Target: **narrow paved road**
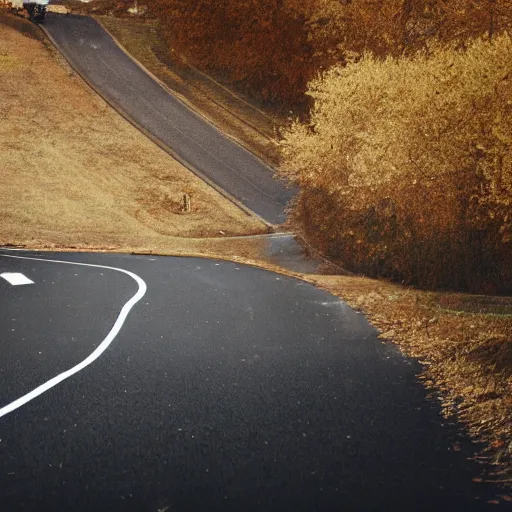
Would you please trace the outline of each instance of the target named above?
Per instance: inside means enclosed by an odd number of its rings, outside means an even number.
[[[273,178],[273,170],[251,153],[232,141],[170,94],[149,76],[123,52],[97,22],[89,17],[71,15],[65,16],[49,13],[44,27],[71,65],[108,101],[160,141],[195,172],[207,178],[271,224],[281,224],[285,219],[285,207],[293,192],[286,188],[283,183]]]
[[[301,281],[246,266],[212,260],[103,254],[44,254],[2,250],[0,256],[0,484],[1,510],[146,511],[232,511],[441,510],[460,511],[483,510],[493,490],[470,482],[480,469],[467,459],[473,449],[454,425],[443,424],[437,403],[426,400],[424,388],[415,379],[419,366],[400,355],[394,346],[382,343],[363,317],[336,298]],[[124,310],[123,325],[96,359],[30,401],[5,414],[5,408],[101,348]],[[32,284],[14,286],[7,281],[19,273]],[[461,443],[461,451],[452,449],[455,442]],[[114,267],[85,266],[65,262]]]

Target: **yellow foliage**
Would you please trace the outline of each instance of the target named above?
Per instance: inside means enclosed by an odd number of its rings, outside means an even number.
[[[367,53],[358,63],[334,67],[310,84],[308,93],[315,101],[308,124],[295,123],[287,133],[285,150],[286,162],[285,171],[301,188],[295,214],[311,237],[329,254],[342,260],[347,266],[389,276],[425,286],[447,286],[481,291],[512,290],[512,207],[512,39],[507,35],[502,35],[489,42],[480,40],[469,43],[464,51],[438,47],[412,57],[379,59]]]

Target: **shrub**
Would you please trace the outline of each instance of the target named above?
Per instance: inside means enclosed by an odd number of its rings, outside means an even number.
[[[286,164],[283,172],[300,186],[301,191],[295,206],[294,217],[319,248],[351,269],[389,277],[425,287],[447,287],[482,292],[511,292],[512,282],[512,39],[503,34],[491,42],[481,40],[468,44],[465,51],[440,47],[413,57],[388,58],[383,61],[366,54],[359,62],[346,66],[335,66],[322,77],[311,82],[308,93],[315,101],[309,123],[295,123],[287,133],[285,150]]]

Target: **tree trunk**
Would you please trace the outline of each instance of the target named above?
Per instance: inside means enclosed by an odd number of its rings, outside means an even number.
[[[489,40],[492,40],[493,37],[495,32],[495,1],[497,0],[488,0],[489,10],[489,33],[488,31]]]
[[[413,0],[403,0],[402,6],[401,10],[400,21],[402,36],[402,42],[403,50],[405,50],[409,43],[407,24],[411,16],[413,9]]]

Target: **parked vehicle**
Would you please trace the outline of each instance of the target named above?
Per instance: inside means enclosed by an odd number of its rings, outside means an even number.
[[[36,23],[43,23],[46,15],[47,6],[50,0],[31,0],[27,1],[23,0],[11,0],[14,9],[19,11],[24,10],[26,11],[30,20]]]

